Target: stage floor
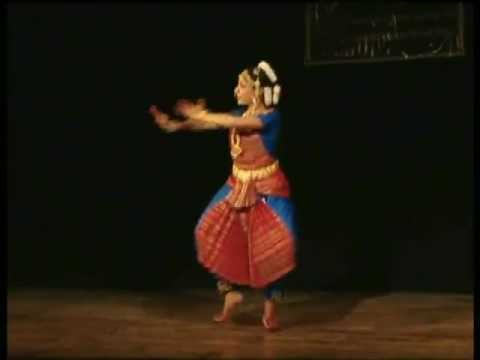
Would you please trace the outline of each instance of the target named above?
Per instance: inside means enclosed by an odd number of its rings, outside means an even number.
[[[270,334],[261,325],[262,297],[260,292],[246,291],[244,302],[230,324],[216,324],[211,321],[212,315],[221,309],[221,300],[213,290],[187,290],[167,293],[103,290],[10,289],[7,298],[7,341],[9,358],[95,358],[99,359],[124,358],[267,359],[301,358],[324,359],[473,359],[473,295],[413,293],[365,294],[353,293],[289,292],[279,311],[283,330]]]

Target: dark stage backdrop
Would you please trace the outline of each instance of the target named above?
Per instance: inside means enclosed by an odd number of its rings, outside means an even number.
[[[286,280],[290,288],[329,290],[407,290],[471,292],[473,274],[473,60],[470,36],[471,10],[467,5],[467,57],[369,64],[304,67],[305,7],[301,4],[109,4],[9,4],[8,8],[8,286],[94,287],[160,290],[175,287],[215,287],[212,278],[196,263],[192,229],[208,201],[225,180],[231,167],[225,132],[163,134],[155,125],[147,112],[151,103],[169,111],[179,97],[205,97],[211,109],[223,111],[234,107],[233,90],[238,74],[244,67],[265,59],[272,63],[284,85],[283,103],[284,125],[280,158],[292,184],[300,229],[298,270]]]

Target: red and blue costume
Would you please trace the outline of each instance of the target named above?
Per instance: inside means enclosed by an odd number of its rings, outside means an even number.
[[[212,199],[199,220],[195,230],[196,249],[198,261],[209,271],[225,282],[235,285],[244,285],[254,288],[266,289],[266,296],[270,298],[277,282],[296,267],[295,252],[296,233],[293,204],[290,198],[290,188],[289,183],[276,158],[276,151],[281,123],[281,116],[277,109],[259,116],[264,126],[259,130],[250,130],[230,129],[230,147],[234,147],[235,138],[241,147],[241,153],[233,158],[233,172]],[[243,121],[240,116],[237,121]],[[237,110],[236,115],[241,115]]]

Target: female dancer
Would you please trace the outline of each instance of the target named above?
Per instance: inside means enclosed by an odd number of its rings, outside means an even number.
[[[281,117],[276,107],[279,101],[281,88],[276,74],[268,62],[262,61],[256,66],[240,73],[234,93],[240,108],[229,113],[214,113],[206,109],[204,101],[195,102],[180,100],[174,109],[187,120],[174,120],[154,106],[149,109],[158,126],[168,132],[184,130],[228,129],[231,156],[233,161],[232,173],[204,211],[195,229],[196,248],[198,261],[217,277],[217,288],[224,297],[223,311],[214,317],[214,322],[228,321],[234,309],[244,298],[236,288],[241,285],[264,289],[264,311],[262,322],[267,330],[279,329],[278,304],[283,292],[279,281],[295,268],[295,228],[289,184],[276,156]]]

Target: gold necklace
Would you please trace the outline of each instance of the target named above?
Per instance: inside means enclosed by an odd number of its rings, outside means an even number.
[[[233,159],[236,159],[242,152],[243,151],[240,145],[240,136],[237,132],[237,128],[232,128],[230,140],[231,142],[231,152],[230,152]],[[250,114],[255,112],[254,108],[250,109],[249,109],[242,114],[242,118]]]
[[[235,159],[242,153],[242,149],[240,146],[240,136],[237,134],[236,129],[237,128],[233,128],[231,132],[231,152],[230,152],[233,159]]]

